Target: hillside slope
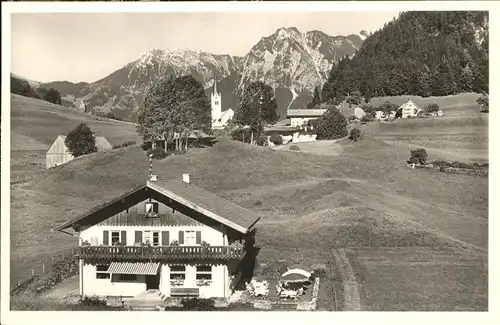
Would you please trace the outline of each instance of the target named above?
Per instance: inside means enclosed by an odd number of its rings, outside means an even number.
[[[290,263],[325,263],[331,259],[333,250],[349,247],[371,249],[371,257],[398,264],[399,257],[390,252],[397,250],[407,257],[411,253],[430,264],[435,254],[454,254],[463,258],[472,255],[477,259],[485,259],[487,248],[487,222],[488,179],[481,177],[455,175],[410,170],[404,162],[409,152],[375,139],[368,139],[358,144],[344,143],[341,156],[318,156],[292,152],[280,152],[221,139],[214,147],[193,150],[186,154],[172,157],[154,163],[154,172],[161,178],[181,178],[182,173],[190,173],[192,183],[236,202],[264,215],[258,224],[257,241],[261,251],[258,259],[271,265],[284,258]],[[52,227],[88,209],[146,181],[149,164],[145,153],[138,147],[130,147],[106,153],[97,153],[55,168],[35,183],[12,187],[12,206],[22,218],[12,218],[12,273],[21,274],[34,260],[45,259],[77,243],[73,237],[48,232]],[[449,278],[448,292],[459,294],[463,299],[454,305],[454,295],[444,297],[434,290],[436,269],[426,267],[408,281],[423,284],[428,292],[419,296],[422,286],[413,286],[411,290],[396,290],[399,297],[408,302],[403,308],[433,309],[440,298],[440,310],[452,305],[457,308],[484,309],[488,304],[483,285],[472,282],[461,282],[462,278]],[[471,267],[467,271],[481,281],[486,277],[477,260],[467,260]],[[461,266],[448,266],[444,272],[461,272]],[[369,293],[375,298],[383,287],[374,286]],[[400,281],[405,280],[390,270],[385,270],[380,276],[388,272]],[[25,224],[37,223],[37,227],[26,229]],[[378,308],[367,300],[367,308]],[[326,278],[325,285],[333,285]]]
[[[488,11],[429,11],[423,12],[415,11],[402,13],[397,19],[390,22],[365,40],[356,55],[351,59],[342,60],[332,70],[323,91],[323,99],[344,96],[357,90],[365,97],[406,95],[433,96],[442,96],[464,92],[487,92],[489,87],[488,83],[489,61],[489,26]]]
[[[118,145],[128,141],[139,141],[134,124],[105,119],[99,120],[95,117],[41,100],[12,94],[11,99],[11,174],[15,175],[27,172],[39,171],[45,169],[45,153],[59,134],[66,134],[82,122],[87,123],[93,132],[108,139],[112,145]]]

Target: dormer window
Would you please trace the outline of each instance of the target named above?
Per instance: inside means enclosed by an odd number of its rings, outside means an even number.
[[[145,207],[145,212],[148,218],[149,217],[154,217],[158,214],[159,210],[159,203],[157,202],[146,202]]]

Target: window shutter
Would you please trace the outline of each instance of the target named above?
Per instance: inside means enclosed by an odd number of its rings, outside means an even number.
[[[126,231],[121,231],[121,235],[120,242],[121,244],[126,246],[127,244],[127,240]]]
[[[105,230],[103,232],[103,245],[109,245],[109,231]]]
[[[141,243],[142,241],[142,231],[135,231],[135,242],[133,243]]]
[[[162,239],[161,245],[164,246],[168,246],[170,244],[169,235],[169,231],[162,231],[162,237],[161,241]]]
[[[196,244],[201,244],[201,231],[196,231]]]
[[[184,231],[179,231],[179,236],[178,240],[179,244],[184,244]]]

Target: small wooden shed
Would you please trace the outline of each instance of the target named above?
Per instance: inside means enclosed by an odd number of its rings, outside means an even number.
[[[50,168],[64,164],[74,159],[73,155],[69,151],[65,143],[66,136],[62,135],[59,135],[46,153],[46,169]],[[96,146],[99,151],[104,151],[111,150],[112,146],[105,137],[95,137]]]

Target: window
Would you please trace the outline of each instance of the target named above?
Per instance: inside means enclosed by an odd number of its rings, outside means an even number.
[[[159,209],[159,203],[157,202],[146,202],[145,207],[145,211],[146,215],[150,217],[155,217],[157,213],[158,215]]]
[[[212,266],[208,265],[201,265],[196,267],[196,279],[199,280],[211,280],[212,278]]]
[[[196,244],[196,232],[194,231],[185,231],[184,234],[184,244],[188,246],[195,246]]]
[[[99,264],[97,265],[96,266],[96,279],[109,279],[110,277],[110,275],[107,271],[110,265],[108,264]]]
[[[185,280],[186,276],[186,269],[184,265],[171,265],[170,268],[170,279],[173,280]]]
[[[158,246],[160,245],[159,236],[159,232],[153,232],[153,237],[152,246]]]
[[[111,245],[115,245],[120,242],[120,232],[118,231],[114,231],[112,232],[111,233]]]
[[[147,244],[149,244],[153,246],[159,246],[160,244],[160,232],[156,231],[144,231],[143,234],[143,242]]]

